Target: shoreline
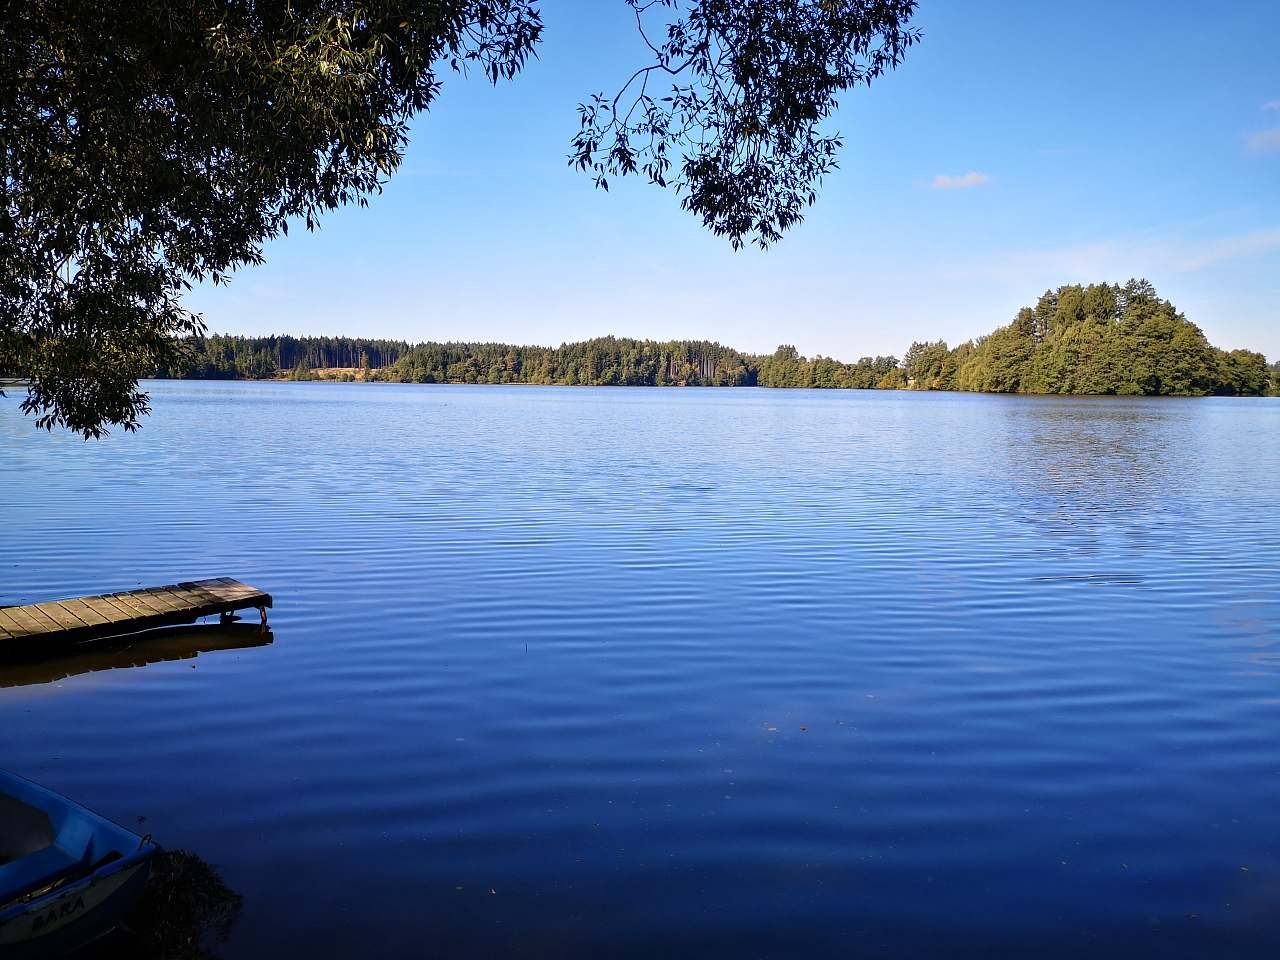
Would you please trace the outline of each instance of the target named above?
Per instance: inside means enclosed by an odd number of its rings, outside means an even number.
[[[1276,399],[1280,398],[1277,394],[1152,394],[1007,392],[935,389],[919,389],[908,387],[790,386],[703,384],[601,384],[545,383],[523,381],[481,382],[458,380],[424,382],[374,378],[369,380],[328,377],[297,379],[289,377],[248,378],[152,377],[140,382],[163,383],[216,383],[372,385],[475,387],[581,388],[592,389],[750,391],[782,392],[805,391],[929,395],[1058,398],[1087,398],[1139,400]]]

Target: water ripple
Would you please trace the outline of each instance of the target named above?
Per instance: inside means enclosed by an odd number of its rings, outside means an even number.
[[[183,383],[154,385],[156,413],[139,435],[92,444],[36,432],[0,399],[1,604],[209,576],[234,575],[275,593],[272,645],[65,675],[28,669],[0,689],[0,762],[218,863],[247,904],[226,956],[521,956],[1244,957],[1280,950],[1280,739],[1280,483],[1280,404],[1258,400],[1153,401],[860,393]]]

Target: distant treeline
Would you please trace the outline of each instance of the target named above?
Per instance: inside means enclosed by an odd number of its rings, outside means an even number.
[[[951,349],[945,342],[914,343],[904,357],[865,357],[851,364],[820,356],[808,359],[787,345],[766,356],[743,353],[710,341],[654,341],[607,337],[550,348],[489,343],[420,343],[335,337],[249,337],[211,336],[191,343],[191,362],[179,370],[161,370],[160,376],[218,379],[311,378],[313,369],[344,368],[347,378],[423,383],[505,383],[655,386],[743,386],[821,388],[950,390],[1010,393],[1155,395],[1257,395],[1280,392],[1280,363],[1269,367],[1261,354],[1245,350],[1224,351],[1210,345],[1202,332],[1143,280],[1122,285],[1065,286],[1044,294],[1034,308],[1022,308],[1010,325]]]
[[[282,371],[308,370],[322,368],[379,369],[392,366],[411,346],[403,341],[341,337],[304,337],[282,336],[250,337],[223,335],[211,335],[191,343],[190,360],[180,368],[160,370],[157,374],[164,378],[205,379],[273,379]]]

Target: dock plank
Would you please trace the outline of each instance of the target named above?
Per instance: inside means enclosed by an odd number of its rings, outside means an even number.
[[[260,589],[230,578],[213,578],[107,594],[58,600],[0,608],[0,659],[12,651],[43,648],[59,643],[73,643],[132,633],[157,627],[192,623],[202,617],[229,613],[248,608],[262,608],[265,624],[265,609],[272,606],[272,597]]]
[[[9,625],[9,632],[15,636],[24,636],[30,634],[37,634],[46,629],[44,625],[33,617],[21,607],[10,607],[0,611],[0,618],[4,618]]]
[[[107,620],[111,622],[117,622],[123,619],[131,619],[135,614],[131,609],[116,603],[108,596],[86,597],[83,602],[87,604]]]
[[[163,616],[166,612],[163,607],[146,602],[139,594],[120,593],[106,596],[108,600],[113,603],[127,608],[134,611],[133,616]]]
[[[37,605],[27,605],[23,609],[32,619],[42,624],[45,631],[62,629],[58,621],[52,618]]]
[[[170,596],[163,589],[150,588],[134,592],[134,595],[143,600],[168,612],[173,612],[183,609],[184,605]]]
[[[101,625],[113,622],[113,618],[104,617],[86,602],[78,599],[71,599],[58,602],[58,606],[69,611],[87,624],[94,625]]]
[[[183,588],[179,585],[167,588],[165,592],[168,597],[175,600],[185,607],[202,605],[213,601],[210,595],[198,593],[192,590]]]
[[[56,625],[64,629],[77,629],[87,625],[71,612],[61,607],[55,601],[33,605],[32,609],[42,614]]]

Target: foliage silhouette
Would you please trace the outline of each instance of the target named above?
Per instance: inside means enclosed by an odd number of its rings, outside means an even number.
[[[133,431],[150,408],[136,381],[150,370],[182,363],[184,346],[204,330],[201,319],[182,307],[182,294],[196,281],[224,282],[237,267],[262,261],[264,244],[298,222],[312,229],[325,212],[350,203],[364,204],[400,165],[411,119],[435,102],[447,72],[474,68],[493,82],[515,77],[534,53],[543,28],[535,0],[0,0],[0,310],[0,372],[28,382],[23,407],[45,429],[60,425],[94,438],[114,424]],[[920,34],[908,26],[916,0],[629,0],[646,43],[645,13],[656,6],[673,16],[666,38],[632,80],[660,71],[689,80],[668,99],[653,101],[641,79],[636,101],[649,139],[642,146],[630,125],[634,110],[604,118],[602,98],[592,99],[573,145],[573,162],[586,168],[626,174],[642,163],[654,183],[666,184],[671,155],[684,151],[676,182],[685,206],[738,246],[746,236],[766,245],[799,219],[822,174],[834,167],[838,139],[818,132],[840,93],[897,65]]]

